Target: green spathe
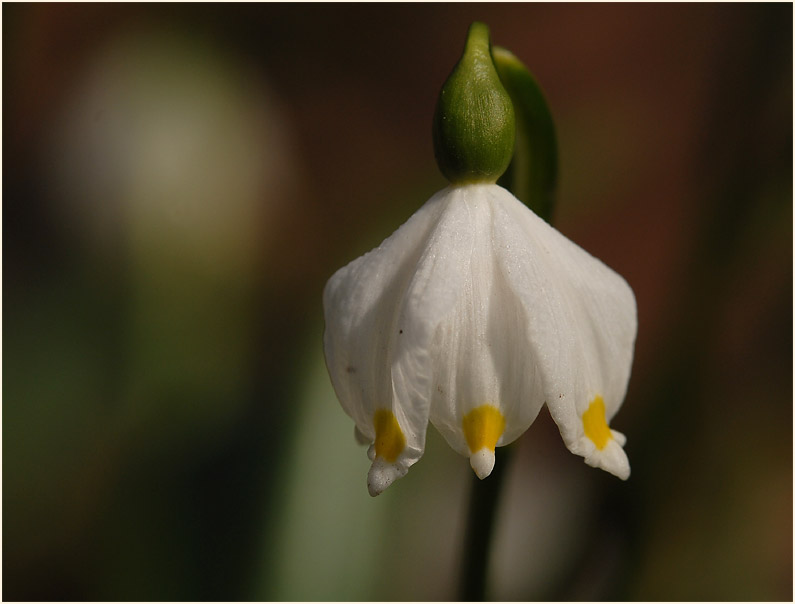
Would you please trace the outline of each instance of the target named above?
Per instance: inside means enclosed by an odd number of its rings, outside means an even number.
[[[500,81],[491,56],[488,27],[484,23],[475,22],[470,26],[463,54],[445,83],[440,93],[434,117],[433,130],[434,153],[440,170],[452,184],[479,183],[495,183],[509,165],[513,152],[515,133],[515,119],[511,99]]]
[[[502,83],[512,99],[517,127],[514,156],[508,169],[500,178],[498,184],[509,190],[539,216],[550,223],[554,200],[554,195],[557,179],[557,144],[553,119],[541,88],[533,76],[517,57],[504,48],[494,47],[492,53],[494,64]]]

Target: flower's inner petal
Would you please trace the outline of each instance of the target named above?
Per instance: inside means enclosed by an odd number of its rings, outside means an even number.
[[[605,406],[602,397],[597,395],[591,402],[588,409],[582,416],[582,420],[585,434],[580,440],[579,449],[589,465],[603,469],[625,480],[629,477],[630,472],[629,461],[623,449],[626,439],[624,435],[609,428],[605,417]]]
[[[524,310],[527,333],[542,375],[545,399],[569,450],[586,457],[586,462],[603,468],[622,477],[628,476],[629,467],[620,445],[613,437],[605,440],[608,423],[623,402],[631,366],[637,322],[634,295],[624,279],[537,217],[505,190],[501,190],[495,209],[495,227],[501,231],[504,248],[500,256],[501,265],[506,274],[511,275],[510,283]]]
[[[420,413],[427,425],[433,382],[434,351],[432,347],[434,335],[440,322],[451,313],[465,286],[469,254],[473,244],[473,225],[466,207],[456,202],[459,194],[457,188],[448,188],[444,197],[444,208],[428,237],[405,290],[399,297],[396,319],[391,329],[394,339],[391,361],[392,396],[396,419],[401,426],[411,425],[411,416]],[[407,439],[411,445],[410,434]]]
[[[472,227],[470,217],[465,207],[455,203],[456,189],[450,187],[441,194],[442,205],[436,223],[420,246],[421,253],[408,277],[394,293],[394,309],[379,336],[388,340],[388,358],[391,381],[391,410],[378,409],[374,417],[375,439],[375,458],[368,477],[368,487],[371,494],[377,495],[405,472],[422,455],[430,405],[432,380],[431,342],[437,326],[443,317],[449,314],[462,289],[466,272],[466,255],[472,247]]]
[[[466,268],[464,284],[452,310],[438,325],[433,342],[433,363],[434,370],[430,419],[455,451],[470,457],[476,472],[487,475],[493,465],[493,447],[511,442],[527,429],[535,418],[543,402],[541,385],[522,324],[523,312],[496,264],[491,202],[488,193],[492,186],[471,185],[463,188],[457,202],[468,210],[474,229],[474,242],[459,262]],[[500,426],[499,433],[492,436],[490,445],[474,447],[468,436],[472,424],[465,421],[466,417],[485,417],[472,414],[475,409],[494,409],[503,418],[503,422],[482,425]],[[478,453],[483,449],[491,452],[491,460],[486,453]]]
[[[367,478],[368,492],[374,497],[380,494],[396,480],[406,474],[410,464],[405,462],[406,438],[392,410],[378,409],[374,416],[375,440],[368,452],[368,456],[372,462]],[[403,454],[405,459],[400,459]]]
[[[582,419],[585,435],[594,445],[599,450],[603,450],[612,436],[605,417],[605,409],[604,402],[601,396],[597,395],[590,404],[588,409],[582,414]]]
[[[327,361],[334,385],[343,407],[355,420],[360,433],[375,443],[370,452],[374,461],[367,481],[371,494],[379,494],[422,456],[430,406],[432,381],[431,343],[438,324],[452,310],[464,284],[467,271],[466,258],[473,246],[473,228],[466,206],[454,203],[459,189],[451,187],[438,193],[400,229],[375,250],[338,271],[328,283],[324,296],[327,327],[325,345]]]
[[[378,409],[374,417],[375,435],[374,449],[376,457],[380,457],[389,463],[394,463],[407,444],[404,434],[391,410],[383,409]]]
[[[324,306],[326,325],[324,348],[327,364],[334,388],[343,408],[355,421],[358,441],[372,443],[377,439],[377,425],[384,425],[383,419],[385,412],[390,414],[404,438],[404,444],[393,462],[400,467],[389,471],[382,469],[381,474],[396,477],[403,474],[422,455],[428,418],[428,404],[404,410],[406,399],[396,399],[393,384],[392,367],[399,352],[398,342],[401,335],[396,323],[405,303],[405,295],[446,204],[444,191],[432,198],[403,225],[377,248],[348,264],[332,276],[324,291]],[[389,482],[382,476],[376,483],[383,485]],[[398,448],[395,440],[387,451]],[[392,463],[382,459],[378,466]]]
[[[502,377],[500,405],[507,418],[506,430],[500,444],[511,443],[524,433],[535,420],[544,402],[543,383],[536,350],[528,338],[525,310],[521,300],[516,296],[511,283],[513,276],[505,271],[500,263],[500,256],[506,246],[492,217],[491,228],[491,238],[493,245],[492,261],[494,276],[489,326],[490,351],[496,367],[500,368]],[[489,188],[489,192],[503,190],[495,185]]]
[[[504,433],[506,421],[501,411],[492,405],[486,404],[472,410],[463,417],[462,423],[464,435],[470,452],[470,463],[479,478],[483,479],[489,475],[493,469],[495,461],[495,447]]]
[[[486,404],[472,410],[463,417],[462,425],[466,441],[470,452],[477,452],[485,447],[493,452],[505,429],[505,417],[494,405]]]

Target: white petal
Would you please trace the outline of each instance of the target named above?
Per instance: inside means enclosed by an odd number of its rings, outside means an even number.
[[[367,476],[367,484],[369,494],[374,497],[378,495],[388,488],[393,482],[407,473],[407,467],[399,463],[389,463],[381,458],[372,458],[373,462]]]
[[[430,361],[434,369],[431,410],[431,420],[453,449],[469,457],[474,470],[482,479],[490,473],[494,463],[494,446],[510,443],[525,431],[534,420],[543,403],[542,383],[530,351],[525,331],[521,327],[523,311],[506,281],[506,275],[498,269],[494,253],[493,214],[489,185],[469,185],[453,189],[451,204],[465,209],[472,225],[473,237],[471,247],[461,250],[458,264],[463,274],[464,284],[452,310],[436,328]],[[463,420],[470,417],[467,430]]]
[[[374,250],[341,269],[329,280],[324,293],[326,328],[324,340],[327,363],[335,390],[345,411],[355,420],[359,432],[372,442],[376,437],[374,417],[378,409],[391,410],[405,439],[405,447],[394,462],[385,464],[383,459],[376,458],[370,472],[368,485],[372,494],[378,494],[419,459],[423,451],[429,411],[431,380],[428,353],[433,332],[441,317],[449,312],[461,286],[461,272],[456,264],[461,250],[471,248],[471,238],[467,216],[460,211],[449,211],[449,188],[434,196],[403,226]]]
[[[586,457],[586,462],[625,478],[629,475],[629,465],[621,446],[621,439],[605,431],[607,444],[596,438],[601,448],[586,433],[583,416],[599,397],[604,402],[604,421],[609,422],[623,403],[631,367],[637,325],[636,306],[633,293],[623,278],[540,219],[505,190],[495,187],[495,226],[501,246],[498,252],[500,263],[516,296],[524,310],[528,338],[541,373],[546,402],[568,448],[573,452]]]
[[[354,428],[354,437],[357,443],[361,445],[366,445],[371,444],[372,440],[362,433],[356,425]]]

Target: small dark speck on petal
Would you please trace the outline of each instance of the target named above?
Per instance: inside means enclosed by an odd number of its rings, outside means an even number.
[[[349,373],[354,373],[356,372],[356,368],[353,366],[347,366],[346,370],[348,374]]]
[[[399,331],[399,334],[402,334],[403,332],[403,331],[401,328]]]

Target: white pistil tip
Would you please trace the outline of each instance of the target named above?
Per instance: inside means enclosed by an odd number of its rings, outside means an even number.
[[[396,464],[391,464],[380,458],[375,458],[368,473],[367,481],[368,491],[371,496],[376,497],[389,487],[395,480],[403,476],[406,472],[401,470]]]
[[[490,475],[495,465],[495,452],[485,447],[470,455],[470,465],[480,480],[484,479]]]

